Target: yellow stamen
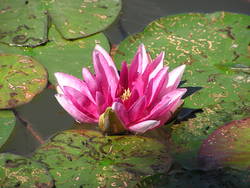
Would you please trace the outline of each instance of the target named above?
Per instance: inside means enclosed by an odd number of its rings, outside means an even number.
[[[131,92],[129,88],[127,90],[126,88],[121,96],[122,101],[128,100],[130,98],[131,94]]]

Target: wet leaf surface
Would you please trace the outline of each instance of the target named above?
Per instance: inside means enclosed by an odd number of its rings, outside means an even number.
[[[10,136],[13,130],[14,130],[15,124],[15,116],[13,112],[11,111],[3,110],[1,111],[0,112],[0,149],[3,146]]]
[[[223,12],[217,12],[210,14],[197,14],[199,13],[186,14],[164,17],[154,21],[145,28],[143,32],[128,37],[120,44],[116,52],[115,60],[118,65],[124,60],[130,61],[137,47],[140,43],[144,43],[148,51],[154,57],[162,51],[166,51],[165,64],[173,68],[186,63],[187,67],[183,78],[186,82],[181,87],[200,87],[202,88],[185,99],[185,103],[184,107],[191,108],[202,108],[222,102],[229,102],[243,100],[249,97],[249,88],[250,78],[248,72],[250,65],[249,41],[245,39],[250,38],[250,31],[248,27],[250,16]]]
[[[30,159],[20,156],[12,154],[11,154],[4,153],[0,154],[0,187],[20,187],[39,188],[37,187],[49,188],[53,187],[53,180],[49,173],[48,172],[44,167],[44,166]]]
[[[49,37],[50,41],[46,45],[33,48],[27,48],[9,47],[5,45],[0,45],[0,53],[12,53],[21,54],[25,55],[30,56],[37,60],[47,68],[49,75],[49,81],[55,85],[55,81],[54,72],[62,72],[70,74],[80,78],[82,78],[82,67],[92,67],[92,52],[96,44],[99,44],[109,52],[109,44],[107,39],[104,34],[100,33],[83,39],[73,40],[75,41],[69,41],[62,39],[60,35],[56,30],[54,26],[52,26],[50,32]]]
[[[34,96],[41,92],[47,85],[47,72],[42,65],[30,57],[18,55],[4,54],[0,54],[0,109],[4,109],[13,108],[21,105],[27,103],[32,100]]]
[[[0,42],[8,44],[12,46],[37,46],[47,42],[48,36],[49,19],[46,11],[41,9],[42,6],[41,1],[14,0],[8,1],[10,0],[0,0],[0,26],[1,24],[0,33]]]
[[[132,187],[142,177],[158,173],[166,172],[169,168],[171,164],[171,160],[163,145],[153,139],[137,136],[108,136],[104,137],[101,133],[89,130],[68,130],[60,133],[53,137],[50,141],[35,152],[33,158],[47,165],[55,180],[56,186],[63,186],[68,187],[72,186],[83,187]]]
[[[202,166],[206,168],[213,168],[223,166],[229,166],[233,168],[244,169],[250,169],[250,144],[249,146],[250,140],[250,118],[246,118],[246,119],[234,121],[223,126],[218,129],[211,134],[203,143],[200,150],[199,155],[199,160]]]

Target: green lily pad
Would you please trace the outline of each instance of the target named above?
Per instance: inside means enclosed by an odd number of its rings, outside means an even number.
[[[229,166],[233,168],[242,169],[250,169],[250,144],[249,146],[250,139],[250,118],[246,118],[246,119],[234,121],[223,126],[218,129],[211,134],[203,143],[200,150],[199,157],[201,164],[207,168],[212,168],[222,166]]]
[[[4,110],[0,111],[0,149],[8,139],[9,138],[11,134],[14,129],[15,125],[15,116],[13,112],[11,111]]]
[[[0,109],[4,109],[13,108],[21,105],[27,103],[32,100],[33,97],[39,93],[46,87],[47,83],[47,73],[43,66],[33,59],[29,57],[25,56],[18,55],[4,54],[0,54]]]
[[[183,188],[181,187],[190,188],[237,188],[235,187],[244,188],[248,188],[250,185],[250,181],[249,174],[250,176],[250,171],[239,171],[227,168],[222,169],[209,171],[195,170],[187,171],[189,170],[181,170],[174,172],[170,174],[162,174],[151,176],[146,178],[142,181],[137,184],[136,188],[152,187],[163,188]]]
[[[115,61],[120,67],[120,63],[124,60],[130,62],[139,44],[144,43],[147,49],[154,57],[162,51],[166,51],[165,64],[173,68],[185,63],[187,67],[183,78],[186,82],[182,85],[185,87],[202,88],[186,98],[184,107],[191,108],[202,108],[222,102],[230,102],[244,100],[249,97],[249,90],[250,76],[249,78],[250,60],[249,42],[250,34],[249,24],[250,16],[246,15],[220,12],[209,14],[183,14],[172,16],[164,17],[154,21],[145,28],[143,32],[127,37],[119,46],[115,55]]]
[[[55,27],[51,27],[49,35],[50,43],[49,41],[46,45],[33,48],[10,47],[5,45],[0,45],[0,53],[13,53],[31,56],[32,57],[37,60],[47,68],[49,75],[49,81],[54,84],[56,83],[54,75],[55,72],[62,72],[70,74],[80,78],[82,78],[82,67],[93,67],[92,60],[92,52],[96,44],[99,44],[109,52],[109,43],[107,39],[104,34],[100,33],[86,38],[72,41],[68,41],[61,38],[60,34],[56,31]]]
[[[60,133],[55,136],[46,144],[36,151],[33,157],[34,159],[46,164],[55,180],[56,186],[73,187],[71,186],[82,187],[132,187],[142,177],[156,173],[162,173],[167,171],[171,164],[171,160],[163,145],[153,139],[137,136],[104,136],[99,132],[88,130],[69,130]]]
[[[0,155],[0,187],[16,187],[27,188],[25,187],[34,188],[41,187],[48,188],[53,187],[53,180],[52,178],[46,169],[40,164],[27,158],[20,156],[12,154],[3,153],[1,154]]]
[[[1,24],[0,33],[0,42],[8,44],[12,46],[32,46],[32,47],[40,45],[47,42],[48,38],[47,33],[48,35],[48,16],[46,12],[41,10],[41,1],[12,0],[10,1],[8,0],[0,0],[0,26]]]
[[[74,39],[88,36],[101,31],[108,27],[118,16],[121,9],[121,0],[78,0],[73,3],[68,0],[62,0],[58,1],[46,0],[44,2],[48,8],[49,13],[52,19],[52,23],[54,23],[59,30],[63,37],[67,39]]]

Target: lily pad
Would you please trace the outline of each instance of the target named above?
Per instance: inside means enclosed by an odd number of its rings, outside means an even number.
[[[104,136],[99,132],[88,130],[69,130],[60,133],[55,136],[46,144],[36,151],[33,157],[34,159],[46,164],[55,180],[56,187],[57,186],[73,187],[71,186],[82,187],[132,187],[142,177],[156,173],[162,173],[167,171],[171,164],[171,160],[163,145],[153,139],[137,136]]]
[[[40,164],[27,158],[20,156],[12,154],[3,153],[1,154],[0,155],[0,187],[20,187],[24,188],[27,187],[34,188],[41,187],[48,188],[53,187],[53,180],[52,178],[46,169]]]
[[[47,83],[47,73],[43,66],[33,59],[29,57],[25,56],[18,55],[4,54],[0,54],[0,109],[4,109],[13,108],[21,105],[27,103],[32,100],[33,97],[39,93],[46,87]]]
[[[15,116],[13,112],[11,111],[4,110],[0,111],[0,149],[8,139],[9,138],[11,134],[14,129],[15,125]]]
[[[52,19],[52,23],[54,23],[59,30],[63,37],[67,39],[74,39],[88,36],[94,34],[103,30],[107,28],[111,24],[112,24],[119,14],[121,7],[121,0],[75,0],[73,4],[70,0],[59,0],[61,1],[48,0],[44,1],[44,2],[48,8],[49,13]]]
[[[204,141],[199,154],[199,159],[202,165],[207,168],[211,168],[223,166],[228,166],[233,168],[242,169],[250,169],[250,144],[249,146],[250,138],[250,118],[246,118],[246,119],[234,121],[225,125],[221,127],[215,131]]]
[[[48,38],[48,29],[49,25],[48,20],[49,19],[46,11],[41,10],[41,1],[12,0],[11,1],[7,0],[0,0],[0,26],[1,24],[0,33],[0,42],[8,44],[12,46],[32,46],[32,47],[40,45],[47,42]]]
[[[191,108],[202,108],[222,102],[230,102],[244,100],[249,98],[249,88],[250,78],[248,73],[250,68],[250,58],[249,43],[250,33],[249,24],[250,16],[223,12],[217,12],[210,14],[200,14],[196,13],[175,15],[161,18],[153,22],[146,27],[143,32],[127,37],[119,46],[115,55],[115,61],[120,67],[120,63],[124,60],[130,62],[139,44],[144,43],[147,49],[154,57],[162,51],[166,52],[165,64],[173,68],[185,63],[187,66],[183,79],[186,82],[181,86],[200,89],[185,99],[184,107]]]
[[[62,72],[70,74],[80,78],[82,78],[82,67],[93,67],[92,60],[92,52],[96,44],[99,44],[109,52],[109,43],[107,39],[104,34],[100,33],[86,38],[72,41],[68,41],[61,38],[60,34],[56,31],[55,27],[52,26],[50,30],[49,37],[50,41],[46,45],[33,48],[10,47],[5,45],[0,45],[0,53],[13,53],[25,55],[30,56],[37,60],[47,68],[49,75],[49,81],[54,84],[56,83],[54,75],[55,72]]]

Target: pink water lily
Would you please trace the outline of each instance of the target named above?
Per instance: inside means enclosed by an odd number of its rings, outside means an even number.
[[[104,117],[103,115],[112,110],[124,129],[136,133],[142,133],[148,130],[164,125],[167,121],[171,119],[173,114],[182,103],[181,98],[187,90],[183,88],[177,88],[179,84],[186,65],[181,65],[168,73],[168,67],[163,66],[164,52],[153,60],[150,57],[146,52],[144,45],[140,45],[129,67],[126,62],[122,62],[122,67],[119,75],[114,63],[108,53],[97,44],[93,52],[93,61],[95,74],[92,74],[88,69],[84,68],[82,70],[84,81],[64,73],[55,73],[58,82],[56,98],[66,111],[74,117],[78,122],[94,123],[101,122],[100,117]]]

